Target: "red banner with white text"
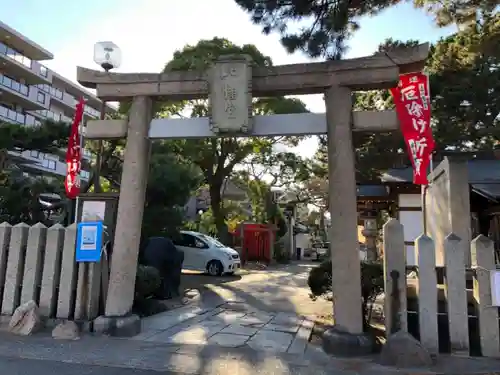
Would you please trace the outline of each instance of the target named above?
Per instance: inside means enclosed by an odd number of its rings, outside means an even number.
[[[83,98],[77,103],[74,119],[70,131],[66,156],[67,169],[65,183],[66,196],[71,199],[75,199],[80,193],[80,183],[81,161],[82,155],[81,144],[80,125],[82,121],[84,111],[85,101]]]
[[[435,145],[430,125],[431,117],[430,92],[428,78],[424,73],[419,72],[400,75],[400,81],[398,87],[390,89],[393,98],[401,129],[413,167],[413,184],[428,185],[427,172]]]

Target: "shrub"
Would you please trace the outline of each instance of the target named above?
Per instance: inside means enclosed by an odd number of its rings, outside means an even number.
[[[152,297],[155,293],[161,286],[161,277],[159,272],[156,268],[148,266],[139,265],[137,270],[135,286],[135,301],[143,301]]]
[[[374,303],[376,298],[383,292],[384,288],[383,268],[381,264],[377,262],[361,262],[361,282],[362,304],[365,331],[368,329]],[[324,261],[318,266],[311,270],[308,279],[308,284],[311,291],[311,298],[315,299],[319,297],[323,297],[332,300],[332,269],[331,260],[329,259]]]
[[[289,256],[285,248],[285,245],[282,240],[279,240],[275,242],[274,247],[274,257],[276,261],[277,262],[283,264],[289,263]]]

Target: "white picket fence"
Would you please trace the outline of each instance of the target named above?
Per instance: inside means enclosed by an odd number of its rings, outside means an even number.
[[[39,223],[32,226],[22,223],[12,226],[5,222],[0,225],[0,311],[3,316],[11,316],[16,308],[27,301],[34,300],[38,304],[42,317],[48,318],[84,320],[90,320],[98,317],[101,292],[101,263],[85,264],[75,262],[75,248],[77,229],[76,223],[66,228],[59,224],[49,227]]]
[[[468,295],[472,292],[474,307],[474,318],[478,319],[480,348],[482,356],[491,357],[500,357],[500,336],[498,307],[492,305],[492,289],[489,272],[496,269],[493,241],[481,234],[468,244],[451,232],[444,240],[445,261],[444,268],[444,298],[446,306],[444,314],[438,310],[438,296],[439,288],[436,267],[436,257],[434,240],[423,234],[415,240],[415,253],[417,277],[415,287],[418,301],[418,335],[422,344],[432,353],[438,353],[439,347],[438,315],[446,314],[449,334],[448,346],[452,353],[470,354]],[[392,218],[383,227],[384,274],[385,282],[385,318],[386,332],[390,333],[395,311],[397,311],[400,329],[408,331],[408,317],[411,312],[407,310],[408,282],[406,277],[398,277],[397,288],[393,289],[393,278],[390,273],[394,271],[403,276],[407,274],[406,256],[403,227],[396,219]],[[466,286],[467,273],[473,277],[473,290],[468,292]],[[470,251],[471,257],[471,269],[466,269],[466,254]],[[394,305],[394,298],[399,300]]]

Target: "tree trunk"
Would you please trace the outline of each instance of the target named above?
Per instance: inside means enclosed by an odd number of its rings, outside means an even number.
[[[0,149],[0,172],[2,172],[7,167],[7,163],[8,151],[5,149]]]
[[[217,182],[210,185],[210,199],[213,217],[217,232],[218,239],[224,244],[228,244],[228,231],[227,226],[225,222],[225,213],[222,204],[222,197],[221,193],[222,183]]]

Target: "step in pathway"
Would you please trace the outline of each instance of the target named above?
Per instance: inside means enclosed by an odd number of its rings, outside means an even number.
[[[142,332],[131,340],[137,340],[167,344],[186,345],[215,345],[228,348],[248,347],[255,350],[269,351],[278,353],[301,354],[305,353],[315,323],[305,318],[289,313],[272,313],[253,310],[248,311],[240,305],[233,303],[210,308],[190,306],[166,312],[142,319]]]

